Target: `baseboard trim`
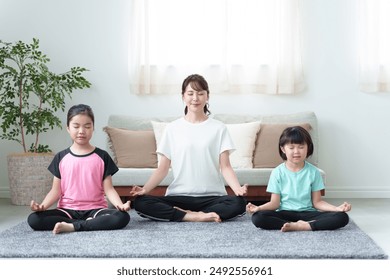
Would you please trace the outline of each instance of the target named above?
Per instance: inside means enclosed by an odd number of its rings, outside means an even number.
[[[0,186],[0,198],[10,198],[10,194],[9,187]]]
[[[344,186],[327,186],[325,193],[325,198],[390,198],[390,186],[362,186],[358,187]]]
[[[350,187],[342,186],[344,187],[338,186],[328,186],[327,185],[324,198],[390,198],[390,186],[377,187],[371,186]],[[10,198],[10,193],[8,185],[7,187],[2,186],[0,189],[0,198]]]

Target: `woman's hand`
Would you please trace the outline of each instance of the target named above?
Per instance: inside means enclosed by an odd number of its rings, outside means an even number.
[[[245,184],[239,188],[233,190],[236,196],[246,196],[248,188],[248,184]]]
[[[43,204],[39,204],[33,200],[32,200],[30,204],[30,207],[32,211],[44,211],[46,210]]]

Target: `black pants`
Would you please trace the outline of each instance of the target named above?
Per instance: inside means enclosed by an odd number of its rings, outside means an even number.
[[[114,209],[97,209],[81,211],[79,210],[57,208],[44,211],[33,212],[29,216],[27,221],[31,228],[35,230],[53,230],[56,223],[61,222],[72,223],[76,231],[112,230],[124,228],[129,223],[130,219],[128,212],[124,212]]]
[[[156,220],[165,221],[182,221],[182,220],[186,213],[173,207],[180,208],[184,210],[197,211],[201,211],[206,213],[213,212],[218,214],[222,221],[226,220],[245,214],[246,203],[243,197],[223,195],[225,196],[207,196],[203,197],[183,196],[154,196],[146,195],[137,197],[134,201],[134,208],[140,216]]]
[[[258,211],[253,214],[252,219],[253,224],[257,227],[264,229],[272,230],[276,230],[281,229],[284,224],[288,222],[295,222],[301,220],[309,222],[310,226],[313,231],[320,230],[334,230],[343,227],[348,224],[349,220],[348,214],[344,212],[330,212],[308,211],[299,212],[297,211]]]

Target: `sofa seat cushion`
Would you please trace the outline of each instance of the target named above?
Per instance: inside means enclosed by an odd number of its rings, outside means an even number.
[[[155,169],[153,168],[119,168],[119,171],[112,177],[113,185],[116,186],[127,186],[138,185],[143,186],[147,181]],[[236,174],[240,183],[243,184],[249,184],[249,186],[267,186],[269,178],[271,173],[274,168],[258,168],[248,169],[244,168],[242,169],[236,169]],[[173,179],[173,175],[171,169],[167,175],[160,184],[162,186],[167,186],[171,183]],[[325,183],[325,172],[320,169],[319,170]]]
[[[235,169],[236,174],[238,179],[241,184],[247,184],[250,186],[264,186],[268,185],[268,183],[271,173],[274,168],[255,168],[251,169]],[[317,169],[319,170],[324,181],[325,183],[325,173],[322,169]]]
[[[112,181],[114,186],[129,186],[136,185],[143,186],[148,180],[152,174],[156,169],[154,168],[119,168],[119,171],[112,176]],[[173,175],[171,169],[167,175],[160,184],[162,186],[166,186],[170,184],[173,180]]]

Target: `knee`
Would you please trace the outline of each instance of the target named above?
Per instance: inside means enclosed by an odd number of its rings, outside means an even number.
[[[232,196],[232,204],[234,204],[236,209],[237,209],[238,212],[245,212],[246,210],[246,202],[244,198],[240,196]]]
[[[338,214],[341,226],[342,227],[346,226],[349,222],[349,217],[347,213],[345,212],[338,212]]]
[[[261,228],[265,229],[266,228],[266,224],[263,213],[261,212],[254,212],[252,216],[252,222],[257,228]]]
[[[134,199],[133,204],[133,206],[136,211],[142,211],[144,204],[145,206],[145,201],[144,196],[138,196]]]
[[[37,213],[35,212],[34,212],[30,214],[27,219],[27,222],[30,227],[35,230],[39,230],[40,229],[39,224],[39,218]]]
[[[239,196],[238,198],[237,196],[238,200],[239,207],[244,209],[245,211],[246,209],[246,204],[247,204],[245,199],[243,197]]]
[[[115,226],[113,226],[117,229],[120,229],[125,227],[130,221],[130,217],[129,213],[124,211],[120,211],[118,210],[117,212],[113,213],[113,216],[111,216],[116,218],[112,221],[115,221]]]
[[[121,220],[120,227],[122,228],[126,226],[130,221],[130,216],[128,212],[125,212],[119,211],[120,215],[120,222]]]
[[[229,208],[231,209],[229,214],[227,216],[229,217],[225,217],[221,214],[220,216],[222,220],[231,219],[229,218],[240,216],[246,213],[246,202],[243,197],[239,196],[233,196],[231,197],[230,198],[230,203]]]

